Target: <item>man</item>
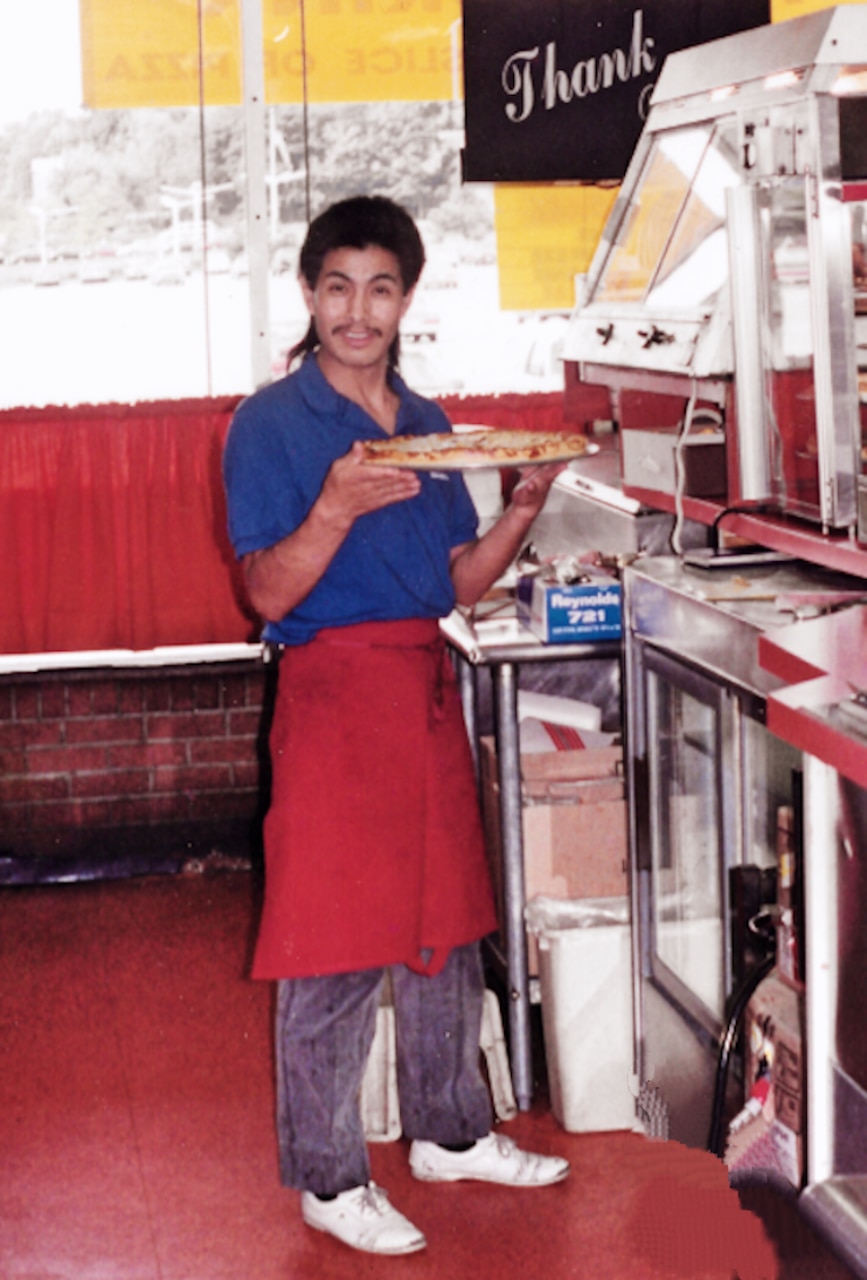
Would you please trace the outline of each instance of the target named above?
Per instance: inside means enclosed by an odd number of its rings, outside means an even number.
[[[311,319],[307,336],[289,356],[305,355],[299,369],[242,402],[232,423],[224,459],[231,537],[242,563],[252,603],[267,622],[266,637],[284,646],[272,732],[273,797],[265,825],[265,899],[253,967],[254,977],[278,979],[276,1042],[281,1180],[299,1190],[306,1223],[366,1252],[401,1255],[425,1247],[425,1238],[372,1182],[358,1101],[384,979],[390,978],[395,1009],[400,1107],[414,1175],[427,1180],[479,1179],[522,1186],[545,1185],[567,1176],[566,1160],[523,1153],[509,1139],[491,1134],[491,1103],[478,1066],[483,987],[479,940],[495,926],[472,768],[456,687],[437,622],[456,604],[475,603],[515,557],[558,469],[540,467],[521,481],[500,521],[477,541],[475,509],[457,473],[420,473],[365,464],[361,440],[450,430],[441,409],[410,392],[397,373],[398,331],[425,261],[419,233],[406,211],[385,198],[357,197],[333,206],[311,223],[300,257],[301,286]]]

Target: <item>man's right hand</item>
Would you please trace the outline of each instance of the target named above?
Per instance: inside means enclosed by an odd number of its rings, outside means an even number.
[[[304,521],[295,531],[271,547],[247,554],[242,561],[251,602],[262,618],[278,622],[309,593],[322,576],[357,518],[367,513],[416,496],[421,488],[420,478],[413,471],[369,465],[365,462],[363,445],[356,441],[350,451],[331,465],[318,497]]]
[[[366,464],[363,443],[355,442],[349,452],[334,462],[329,470],[318,500],[323,517],[343,522],[347,528],[361,515],[416,496],[421,490],[421,481],[414,471]]]

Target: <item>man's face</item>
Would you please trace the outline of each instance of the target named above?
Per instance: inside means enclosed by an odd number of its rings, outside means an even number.
[[[343,248],[332,250],[326,255],[318,281],[312,290],[302,277],[301,286],[309,310],[314,319],[321,346],[320,356],[344,366],[360,369],[378,365],[387,366],[388,351],[412,299],[412,291],[405,294],[397,257],[386,249],[372,245],[363,249]]]

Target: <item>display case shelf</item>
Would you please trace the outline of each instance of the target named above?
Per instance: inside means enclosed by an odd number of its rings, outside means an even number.
[[[728,509],[720,502],[686,496],[679,501],[671,494],[624,485],[623,492],[645,506],[675,515],[679,509],[685,518],[710,527],[716,526],[721,534],[744,540],[825,568],[867,579],[867,548],[856,541],[854,535],[825,533],[806,522],[748,511]]]

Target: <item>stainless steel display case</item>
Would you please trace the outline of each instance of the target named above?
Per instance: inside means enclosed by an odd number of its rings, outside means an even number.
[[[728,571],[692,568],[672,556],[637,560],[623,574],[628,625],[625,659],[636,1041],[640,1088],[654,1090],[656,1107],[665,1111],[669,1135],[690,1145],[705,1146],[710,1131],[719,1045],[734,990],[751,966],[743,964],[730,885],[739,868],[755,868],[759,873],[775,869],[778,808],[795,804],[796,776],[802,768],[802,753],[767,730],[765,723],[767,699],[784,687],[783,679],[765,670],[760,660],[760,638],[797,626],[789,605],[816,592],[858,590],[859,582],[797,563]]]
[[[624,448],[624,487],[633,491],[695,492],[688,472],[706,474],[713,453],[688,453],[685,446],[724,441],[725,472],[717,497],[726,505],[762,504],[831,529],[855,529],[862,440],[858,371],[867,364],[867,268],[863,244],[867,170],[867,5],[850,5],[763,27],[669,56],[654,90],[647,122],[589,270],[562,349],[569,377],[608,388]]]

